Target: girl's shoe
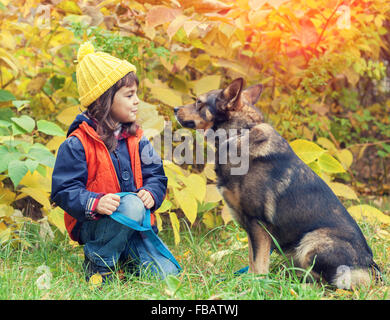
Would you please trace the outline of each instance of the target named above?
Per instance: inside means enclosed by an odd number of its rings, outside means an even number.
[[[104,267],[98,266],[92,262],[86,255],[83,263],[83,267],[85,274],[85,278],[88,283],[90,279],[94,274],[100,274],[102,278],[102,282],[103,284],[113,279],[113,274],[112,270],[108,267]]]

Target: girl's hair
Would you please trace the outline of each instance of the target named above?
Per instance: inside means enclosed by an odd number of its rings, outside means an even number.
[[[130,72],[119,80],[96,100],[87,107],[86,115],[97,122],[97,133],[106,145],[107,149],[111,152],[117,147],[117,140],[113,132],[118,129],[118,123],[113,120],[110,113],[114,97],[117,91],[123,86],[132,87],[135,82],[138,88],[139,84],[139,80],[134,72]],[[135,135],[136,131],[139,126],[136,122],[122,123],[122,130],[128,134]]]

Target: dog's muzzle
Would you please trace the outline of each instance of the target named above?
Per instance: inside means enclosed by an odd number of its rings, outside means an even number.
[[[196,127],[196,125],[194,121],[192,120],[187,121],[183,121],[179,118],[177,114],[179,109],[180,109],[179,107],[175,107],[174,110],[175,117],[178,122],[184,127],[192,129],[195,129]]]

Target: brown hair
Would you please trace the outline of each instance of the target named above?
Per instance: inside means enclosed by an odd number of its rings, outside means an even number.
[[[100,97],[87,107],[86,115],[97,122],[97,127],[96,131],[105,144],[110,153],[117,147],[117,140],[113,132],[118,129],[119,123],[113,120],[110,113],[114,97],[117,91],[124,86],[131,87],[135,82],[138,88],[139,84],[139,80],[134,72],[130,72],[123,77],[107,90]],[[134,135],[139,126],[136,122],[122,123],[122,130],[129,134]]]

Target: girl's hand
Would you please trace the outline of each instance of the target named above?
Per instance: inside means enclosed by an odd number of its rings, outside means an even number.
[[[143,202],[146,208],[149,209],[153,207],[155,203],[155,202],[152,196],[148,191],[143,189],[138,192],[137,195]]]
[[[118,207],[120,203],[120,196],[115,194],[110,193],[101,197],[98,202],[96,209],[97,212],[101,214],[110,215],[114,212],[115,212]]]

